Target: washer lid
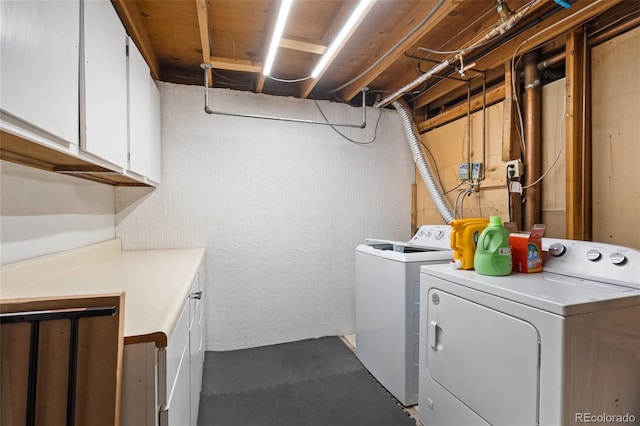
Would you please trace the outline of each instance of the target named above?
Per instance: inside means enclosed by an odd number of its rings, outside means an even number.
[[[635,305],[640,306],[640,289],[561,275],[547,272],[528,274],[515,272],[507,276],[499,277],[481,275],[472,270],[462,270],[454,269],[447,265],[426,265],[421,267],[421,274],[439,278],[454,283],[553,313],[564,316],[568,316],[603,310]]]
[[[428,248],[423,248],[404,244],[403,251],[393,249],[393,244],[388,242],[384,243],[375,243],[363,244],[356,247],[356,251],[383,258],[403,262],[437,262],[441,263],[450,262],[453,258],[453,250],[435,250]]]

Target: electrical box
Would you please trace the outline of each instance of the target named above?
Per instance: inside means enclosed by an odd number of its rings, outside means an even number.
[[[519,178],[523,173],[523,163],[518,160],[511,160],[506,163],[507,167],[507,177],[511,179],[512,178]]]
[[[470,177],[469,168],[469,164],[467,163],[460,163],[458,167],[458,176],[459,180],[468,180]]]
[[[471,169],[470,176],[472,180],[479,180],[483,178],[483,163],[479,162],[475,162],[471,164]]]

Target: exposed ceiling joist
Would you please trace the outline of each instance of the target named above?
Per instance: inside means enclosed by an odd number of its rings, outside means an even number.
[[[561,35],[582,24],[591,18],[600,14],[624,0],[600,0],[596,1],[582,1],[573,3],[571,9],[563,9],[541,21],[504,43],[481,58],[474,58],[476,65],[479,69],[494,69],[510,61],[514,53],[518,49],[517,55],[521,55]],[[467,83],[448,79],[439,82],[423,94],[416,98],[415,105],[418,109],[448,94]],[[469,56],[473,57],[473,52]]]
[[[112,0],[113,5],[121,19],[128,33],[133,39],[142,55],[145,59],[150,69],[151,76],[156,80],[160,79],[160,66],[158,58],[152,44],[137,6],[136,2],[121,0]]]
[[[338,33],[342,25],[348,18],[353,8],[352,2],[344,1],[336,13],[329,28],[325,32],[325,34],[322,39],[329,41]],[[301,86],[300,93],[300,98],[307,98],[318,83],[321,76],[317,77],[319,78],[311,79],[311,78],[303,82]],[[325,69],[328,71],[330,64]],[[308,70],[309,75],[312,70]]]
[[[233,59],[218,57],[211,57],[207,62],[211,64],[213,68],[234,71],[248,72],[257,73],[261,73],[263,69],[263,65],[262,63],[245,60]]]
[[[209,32],[207,0],[196,0],[196,5],[199,31],[203,62],[204,63],[210,62],[210,51]],[[207,69],[209,86],[213,86],[213,82],[212,69]]]
[[[306,52],[313,53],[318,55],[322,55],[326,49],[327,46],[305,42],[291,39],[283,38],[280,42],[279,46],[282,48],[286,48]]]
[[[458,6],[455,1],[449,0],[444,3],[424,25],[412,35],[402,42],[400,42],[407,33],[408,30],[416,26],[417,17],[427,16],[432,10],[434,6],[431,2],[419,2],[412,12],[408,15],[403,23],[397,27],[397,31],[387,37],[388,42],[380,48],[380,52],[385,52],[390,51],[389,55],[363,76],[344,88],[340,93],[340,97],[347,100],[350,100],[359,93],[360,89],[366,86],[382,73],[393,63],[399,58],[412,46],[442,21],[453,10]]]

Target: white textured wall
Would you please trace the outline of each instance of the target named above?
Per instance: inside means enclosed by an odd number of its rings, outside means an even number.
[[[408,239],[410,230],[410,189],[414,169],[396,112],[384,111],[378,129],[377,142],[364,147],[349,143],[326,126],[322,126],[223,116],[209,116],[203,112],[203,88],[161,83],[163,147],[162,184],[156,191],[124,187],[116,190],[116,233],[126,249],[165,248],[199,246],[206,247],[208,350],[228,350],[354,332],[354,248],[366,237]],[[211,109],[307,119],[322,119],[312,101],[225,90],[211,90]],[[321,107],[332,121],[361,122],[361,109],[322,101]],[[379,110],[368,109],[368,125],[365,130],[343,129],[353,139],[368,140],[372,137]]]
[[[115,235],[115,200],[114,187],[73,177],[57,174],[2,161],[1,165],[1,259],[4,264],[83,246],[97,242],[113,239]]]

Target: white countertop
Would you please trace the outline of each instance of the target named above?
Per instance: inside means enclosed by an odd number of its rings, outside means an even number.
[[[155,342],[157,347],[165,347],[187,300],[189,291],[205,252],[203,248],[121,251],[121,242],[116,239],[81,248],[3,266],[0,272],[0,299],[11,299],[41,297],[54,297],[125,292],[124,332],[125,344],[145,342]]]

